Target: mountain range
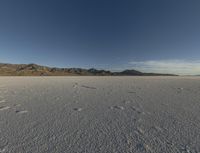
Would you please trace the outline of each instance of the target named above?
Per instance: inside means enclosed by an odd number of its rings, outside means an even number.
[[[103,70],[98,70],[93,68],[89,69],[77,68],[60,68],[44,66],[39,65],[35,64],[14,64],[0,63],[0,76],[176,76],[172,74],[167,74],[149,73],[145,73],[135,70],[126,70],[119,72],[114,72]]]

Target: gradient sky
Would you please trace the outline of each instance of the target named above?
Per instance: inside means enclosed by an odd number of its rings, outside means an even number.
[[[144,71],[151,72],[170,72],[182,74],[200,74],[200,0],[102,0],[0,0],[0,62],[17,63],[34,63],[51,66],[63,67],[102,68],[112,70],[119,70],[129,68],[133,68]]]

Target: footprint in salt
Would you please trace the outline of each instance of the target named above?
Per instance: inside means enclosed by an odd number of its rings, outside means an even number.
[[[138,127],[136,132],[142,135],[146,132],[142,129],[143,128]]]
[[[141,152],[145,152],[143,151],[148,152],[152,152],[152,150],[149,145],[148,145],[144,143],[139,143],[136,145],[136,149]]]
[[[0,109],[0,111],[6,110],[11,108],[8,106],[1,106]]]
[[[78,100],[74,100],[74,103],[78,103]]]
[[[125,104],[128,104],[132,102],[130,100],[126,100],[122,102]]]
[[[26,110],[18,110],[14,111],[18,114],[22,114],[27,113],[29,112]]]
[[[7,101],[4,99],[2,100],[0,100],[0,103],[5,103]]]
[[[74,108],[74,110],[79,112],[83,110],[83,108]]]
[[[143,112],[138,108],[134,106],[132,106],[131,109],[139,114],[146,114]]]
[[[73,88],[77,88],[78,87],[78,83],[75,83],[73,86]]]
[[[124,107],[122,106],[111,106],[110,109],[113,109],[124,110]]]
[[[89,86],[82,85],[81,87],[89,89],[97,89],[97,88]]]
[[[177,92],[180,93],[185,89],[181,87],[179,87],[178,89],[177,87]]]
[[[6,152],[7,148],[5,147],[0,147],[0,153],[2,153]]]
[[[17,107],[21,106],[21,104],[15,104],[12,106]]]
[[[132,94],[136,94],[136,92],[134,91],[128,91],[128,93]]]

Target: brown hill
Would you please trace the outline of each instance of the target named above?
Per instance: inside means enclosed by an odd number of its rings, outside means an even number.
[[[92,69],[72,68],[53,68],[45,66],[43,66],[35,64],[7,64],[1,63],[0,66],[0,76],[144,76],[166,75],[171,76],[171,74],[162,74],[148,73],[144,73],[134,70],[127,70],[120,72],[113,72],[109,71]]]

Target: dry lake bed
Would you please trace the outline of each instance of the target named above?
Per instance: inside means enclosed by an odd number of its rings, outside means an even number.
[[[200,153],[200,77],[0,77],[0,153]]]

